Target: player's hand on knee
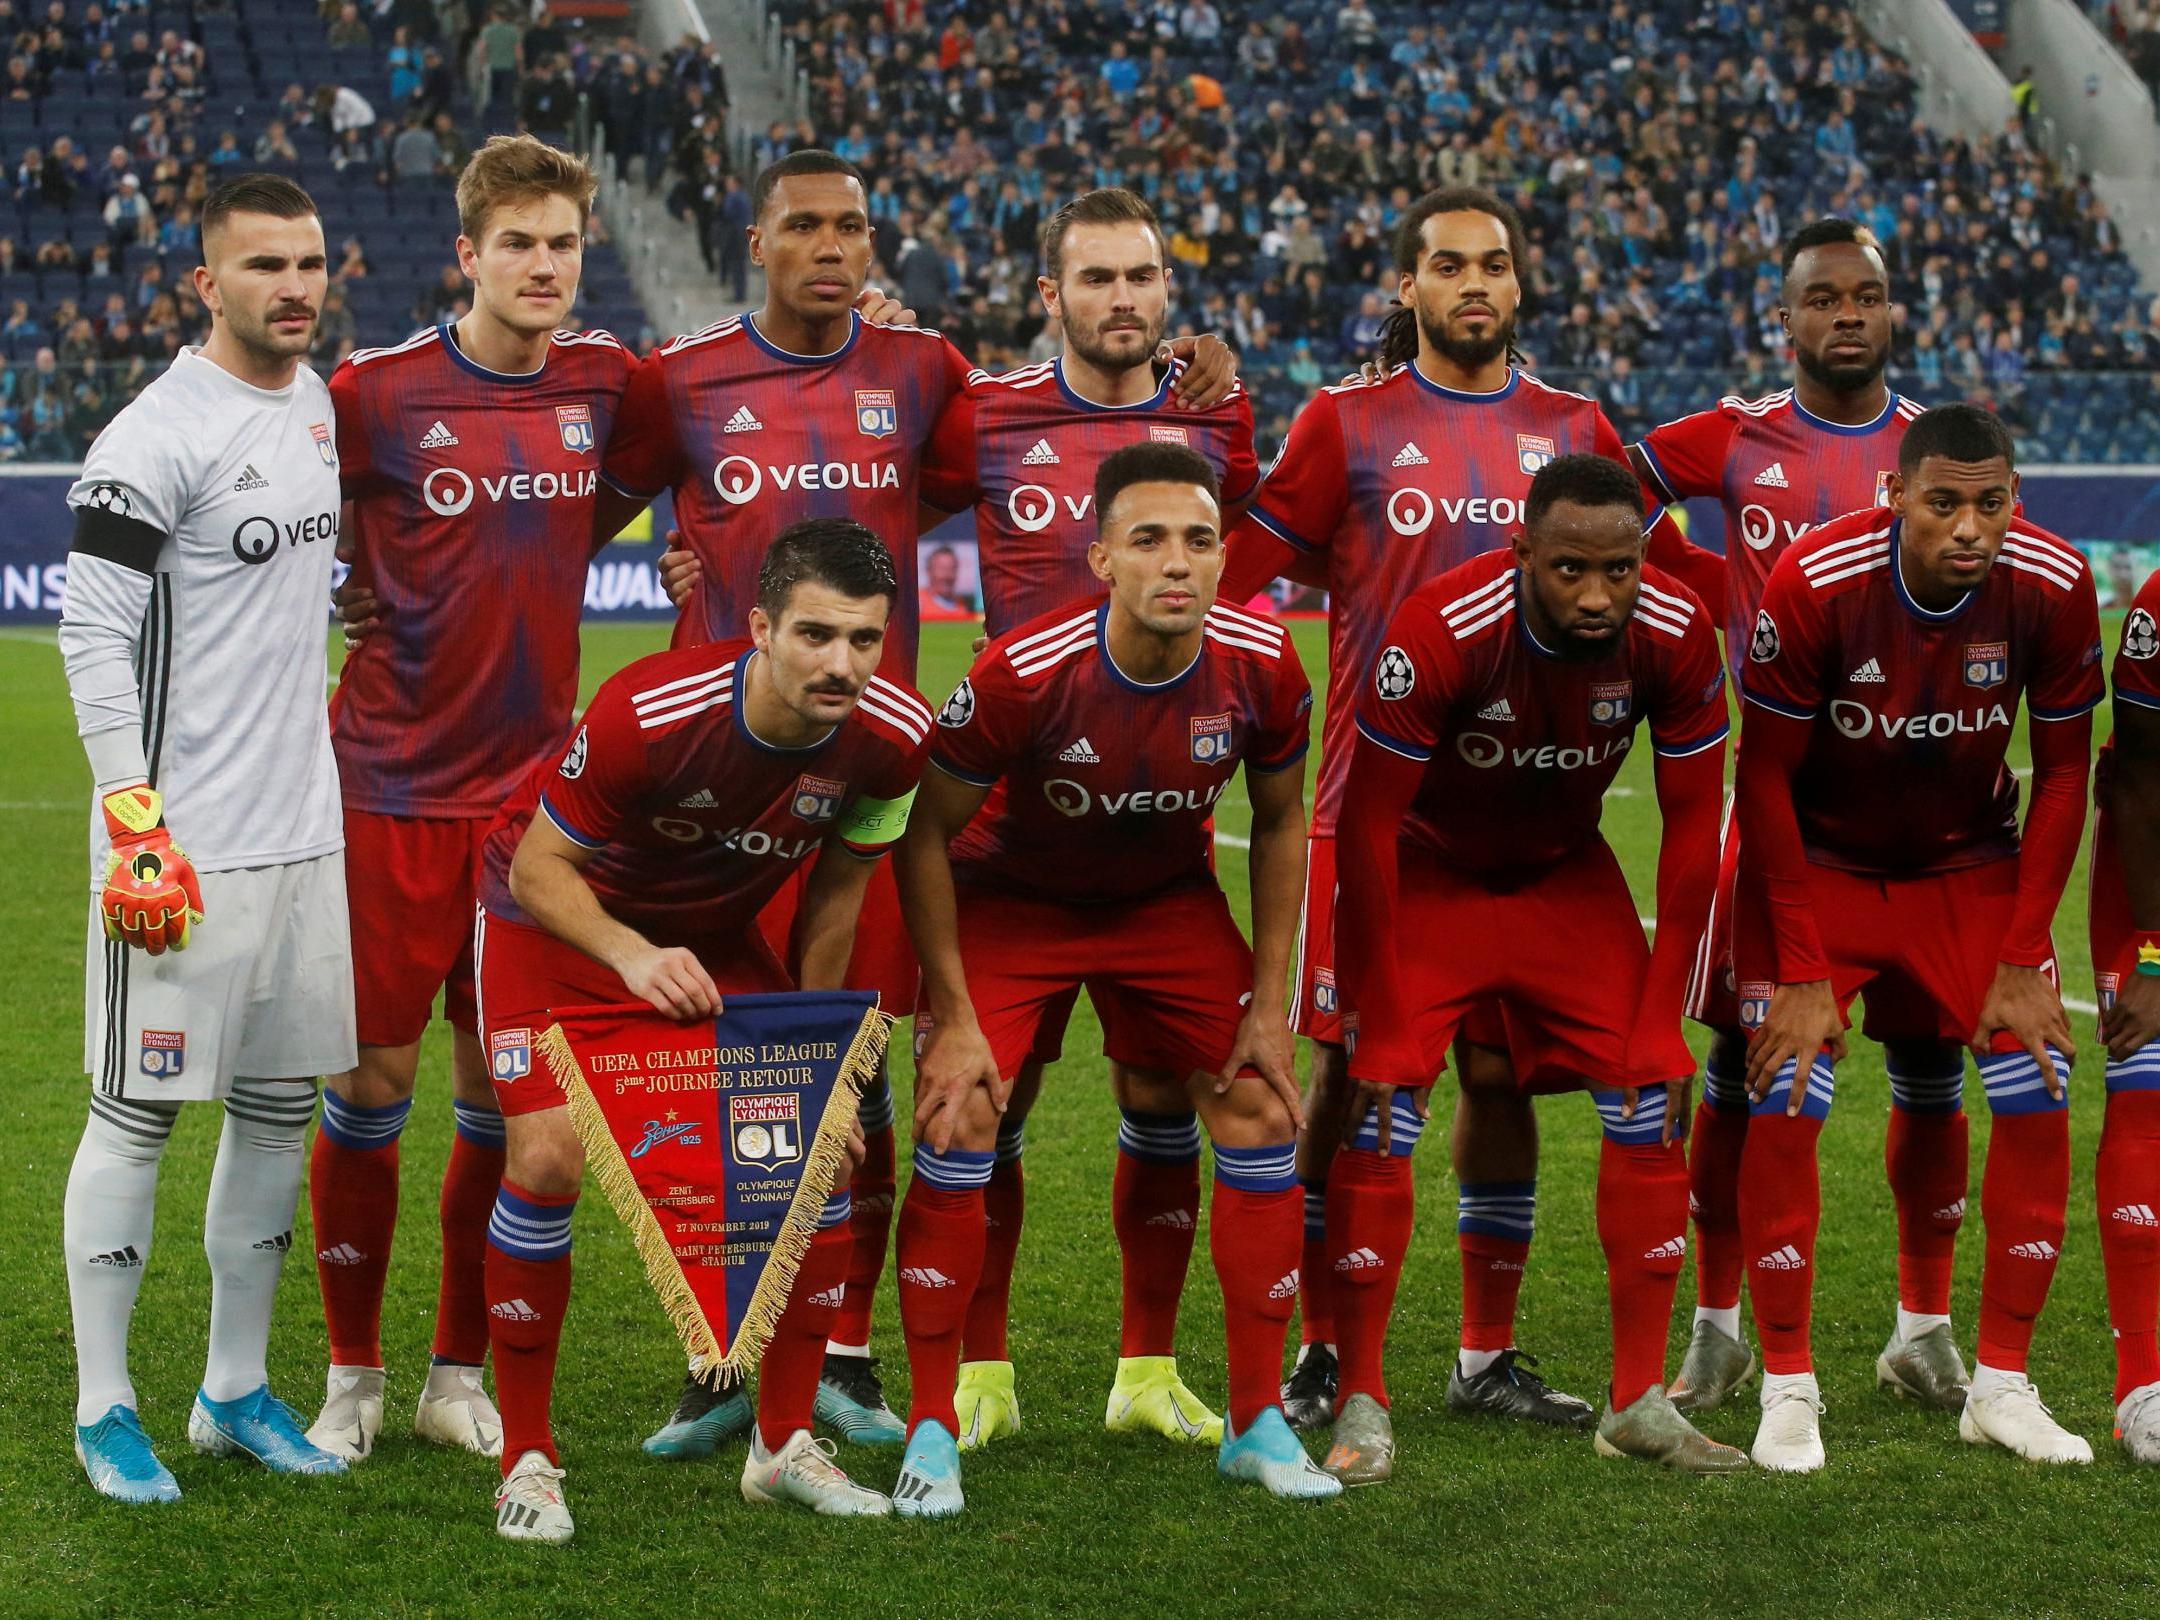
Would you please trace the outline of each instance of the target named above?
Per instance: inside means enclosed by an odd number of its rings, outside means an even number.
[[[2041,969],[1999,962],[1970,1043],[1976,1054],[1986,1055],[1998,1034],[2010,1034],[2038,1066],[2051,1097],[2060,1101],[2064,1089],[2049,1052],[2050,1047],[2060,1051],[2067,1063],[2075,1058],[2075,1043],[2056,983]]]
[[[618,973],[632,992],[666,1015],[685,1020],[716,1015],[723,1005],[719,992],[695,953],[680,947],[646,946],[618,968]]]
[[[1397,1088],[1390,1085],[1356,1080],[1352,1078],[1348,1087],[1349,1094],[1342,1125],[1342,1140],[1345,1146],[1355,1138],[1368,1113],[1376,1115],[1377,1150],[1384,1154],[1390,1151],[1392,1139],[1392,1105]],[[1416,1099],[1422,1113],[1429,1104],[1425,1098]]]
[[[678,530],[670,529],[666,537],[666,547],[657,565],[661,583],[671,603],[679,608],[691,594],[702,577],[702,564],[696,554],[682,545],[682,538]]]
[[[99,908],[107,937],[156,956],[186,948],[193,925],[205,916],[199,877],[164,825],[162,795],[145,784],[133,784],[106,793],[101,802],[111,847],[101,885]]]
[[[882,288],[867,284],[855,301],[854,308],[864,322],[873,326],[912,325],[917,324],[917,312],[886,294]]]
[[[914,1117],[914,1138],[941,1154],[949,1149],[971,1094],[979,1087],[987,1092],[1000,1113],[1012,1087],[999,1074],[994,1052],[972,1018],[960,1021],[938,1023],[925,1044],[917,1065]]]
[[[1798,1067],[1811,1065],[1817,1052],[1827,1049],[1835,1062],[1843,1059],[1846,1050],[1843,1021],[1830,981],[1825,980],[1777,985],[1763,1022],[1750,1039],[1746,1076],[1749,1095],[1758,1103],[1767,1095],[1782,1068],[1789,1062],[1797,1066],[1787,1113],[1798,1114],[1808,1089]]]
[[[2160,978],[2141,972],[2133,972],[2123,976],[2115,1000],[2101,1017],[2099,1032],[2108,1049],[2109,1057],[2118,1062],[2125,1061],[2160,1036]]]
[[[1202,410],[1212,408],[1230,395],[1237,381],[1237,354],[1214,333],[1204,333],[1197,336],[1180,337],[1163,343],[1157,350],[1158,360],[1183,359],[1187,363],[1174,392],[1174,403],[1181,409]]]
[[[1229,1058],[1215,1077],[1213,1089],[1218,1096],[1227,1092],[1243,1070],[1250,1068],[1256,1071],[1284,1105],[1293,1121],[1301,1116],[1302,1103],[1294,1067],[1294,1040],[1283,1012],[1264,1013],[1249,1007],[1240,1023]]]

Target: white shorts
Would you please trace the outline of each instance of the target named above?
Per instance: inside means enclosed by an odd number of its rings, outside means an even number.
[[[353,976],[343,854],[335,853],[297,862],[201,875],[205,919],[193,927],[188,949],[155,957],[107,938],[93,896],[86,961],[86,1069],[96,1092],[133,1101],[199,1101],[225,1098],[235,1077],[295,1079],[345,1072],[357,1063]]]

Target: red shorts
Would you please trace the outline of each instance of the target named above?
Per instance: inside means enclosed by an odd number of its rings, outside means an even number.
[[[861,908],[844,988],[876,991],[882,1011],[900,1019],[909,1016],[915,1007],[919,968],[902,914],[891,859],[881,857],[872,872]],[[759,914],[758,924],[770,946],[793,974],[800,964],[791,936],[803,889],[815,865],[815,860],[802,863]],[[816,859],[861,859],[845,851],[821,851]]]
[[[1439,1074],[1456,1035],[1508,1049],[1520,1088],[1536,1093],[1618,1085],[1639,1008],[1650,953],[1631,893],[1611,848],[1600,839],[1521,886],[1503,890],[1408,848],[1401,855],[1400,915],[1404,936],[1420,943],[1401,960],[1405,997],[1415,1012],[1427,1073]],[[1489,1020],[1504,1014],[1504,1032],[1498,1042],[1481,1039],[1471,1028],[1474,1014]]]
[[[1718,880],[1710,916],[1693,961],[1683,1009],[1687,1017],[1713,1030],[1737,1030],[1740,1026],[1733,954],[1733,920],[1739,864],[1739,834],[1733,794],[1728,789],[1721,831]]]
[[[1227,1059],[1250,997],[1252,956],[1219,888],[1198,888],[1119,905],[1077,905],[987,893],[962,886],[957,894],[959,935],[970,998],[1003,1077],[1011,1078],[1036,1049],[1042,1024],[1055,1008],[1071,1009],[1073,993],[1084,984],[1103,1024],[1105,1056],[1127,1066],[1213,1072]]]
[[[1294,1031],[1316,1042],[1339,1046],[1344,1043],[1342,994],[1335,975],[1334,931],[1337,903],[1335,836],[1321,835],[1308,839],[1308,865],[1292,991],[1291,1022]],[[1461,1035],[1474,1044],[1504,1051],[1510,1049],[1510,1026],[1499,1005],[1486,1002],[1472,1008],[1462,1022]]]
[[[359,1044],[397,1048],[418,1041],[424,1034],[438,990],[443,993],[445,1019],[467,1033],[477,1029],[471,950],[482,846],[491,822],[488,818],[418,819],[348,809],[345,814],[345,856]]]
[[[1971,1037],[1996,970],[1999,949],[2015,907],[2019,862],[2013,857],[1946,872],[1894,878],[1845,871],[1810,862],[1807,868],[1816,922],[1841,1012],[1864,992],[1863,1032],[1874,1041],[1938,1039],[1963,1043]],[[1741,884],[1735,914],[1735,954],[1739,1000],[1756,1022],[1755,1003],[1767,1004],[1776,977],[1768,911],[1757,886]],[[2018,1051],[2016,1038],[2005,1033],[1996,1037],[1996,1050]]]
[[[541,929],[490,915],[479,909],[471,948],[478,968],[479,1005],[491,1079],[500,1111],[505,1115],[533,1113],[566,1105],[565,1095],[544,1066],[529,1062],[529,1049],[537,1025],[548,1008],[630,1002],[640,1000],[611,969]],[[675,941],[693,950],[723,995],[793,990],[795,985],[762,937],[752,932],[723,939]],[[498,1066],[496,1051],[520,1046],[528,1048],[526,1063]]]

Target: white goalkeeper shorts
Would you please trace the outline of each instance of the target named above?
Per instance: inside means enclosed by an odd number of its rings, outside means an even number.
[[[297,1079],[349,1071],[357,1061],[354,989],[343,852],[280,865],[201,874],[204,919],[193,927],[187,949],[155,957],[107,938],[92,895],[86,963],[85,1066],[94,1089],[108,1096],[140,1102],[213,1100],[227,1096],[235,1077]]]

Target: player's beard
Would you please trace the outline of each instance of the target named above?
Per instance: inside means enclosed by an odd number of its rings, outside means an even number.
[[[280,333],[270,323],[293,306],[280,306],[258,317],[252,312],[243,313],[228,303],[223,310],[224,323],[241,348],[266,360],[282,361],[306,355],[312,346],[319,323],[319,310],[312,312],[310,322],[304,335]]]
[[[1885,370],[1889,356],[1887,347],[1878,351],[1869,362],[1833,365],[1819,352],[1812,352],[1795,346],[1795,363],[1806,376],[1837,394],[1846,395],[1857,394],[1872,386]]]
[[[1074,356],[1104,371],[1118,372],[1151,363],[1163,337],[1167,317],[1166,313],[1149,320],[1142,320],[1138,328],[1143,340],[1136,355],[1122,354],[1113,350],[1105,340],[1106,335],[1100,326],[1085,334],[1071,324],[1065,326],[1065,339]]]
[[[1516,330],[1516,316],[1513,312],[1497,320],[1490,335],[1480,338],[1453,335],[1443,324],[1430,318],[1421,305],[1416,312],[1420,328],[1428,344],[1451,363],[1465,370],[1475,370],[1491,363],[1509,352],[1513,344]]]

